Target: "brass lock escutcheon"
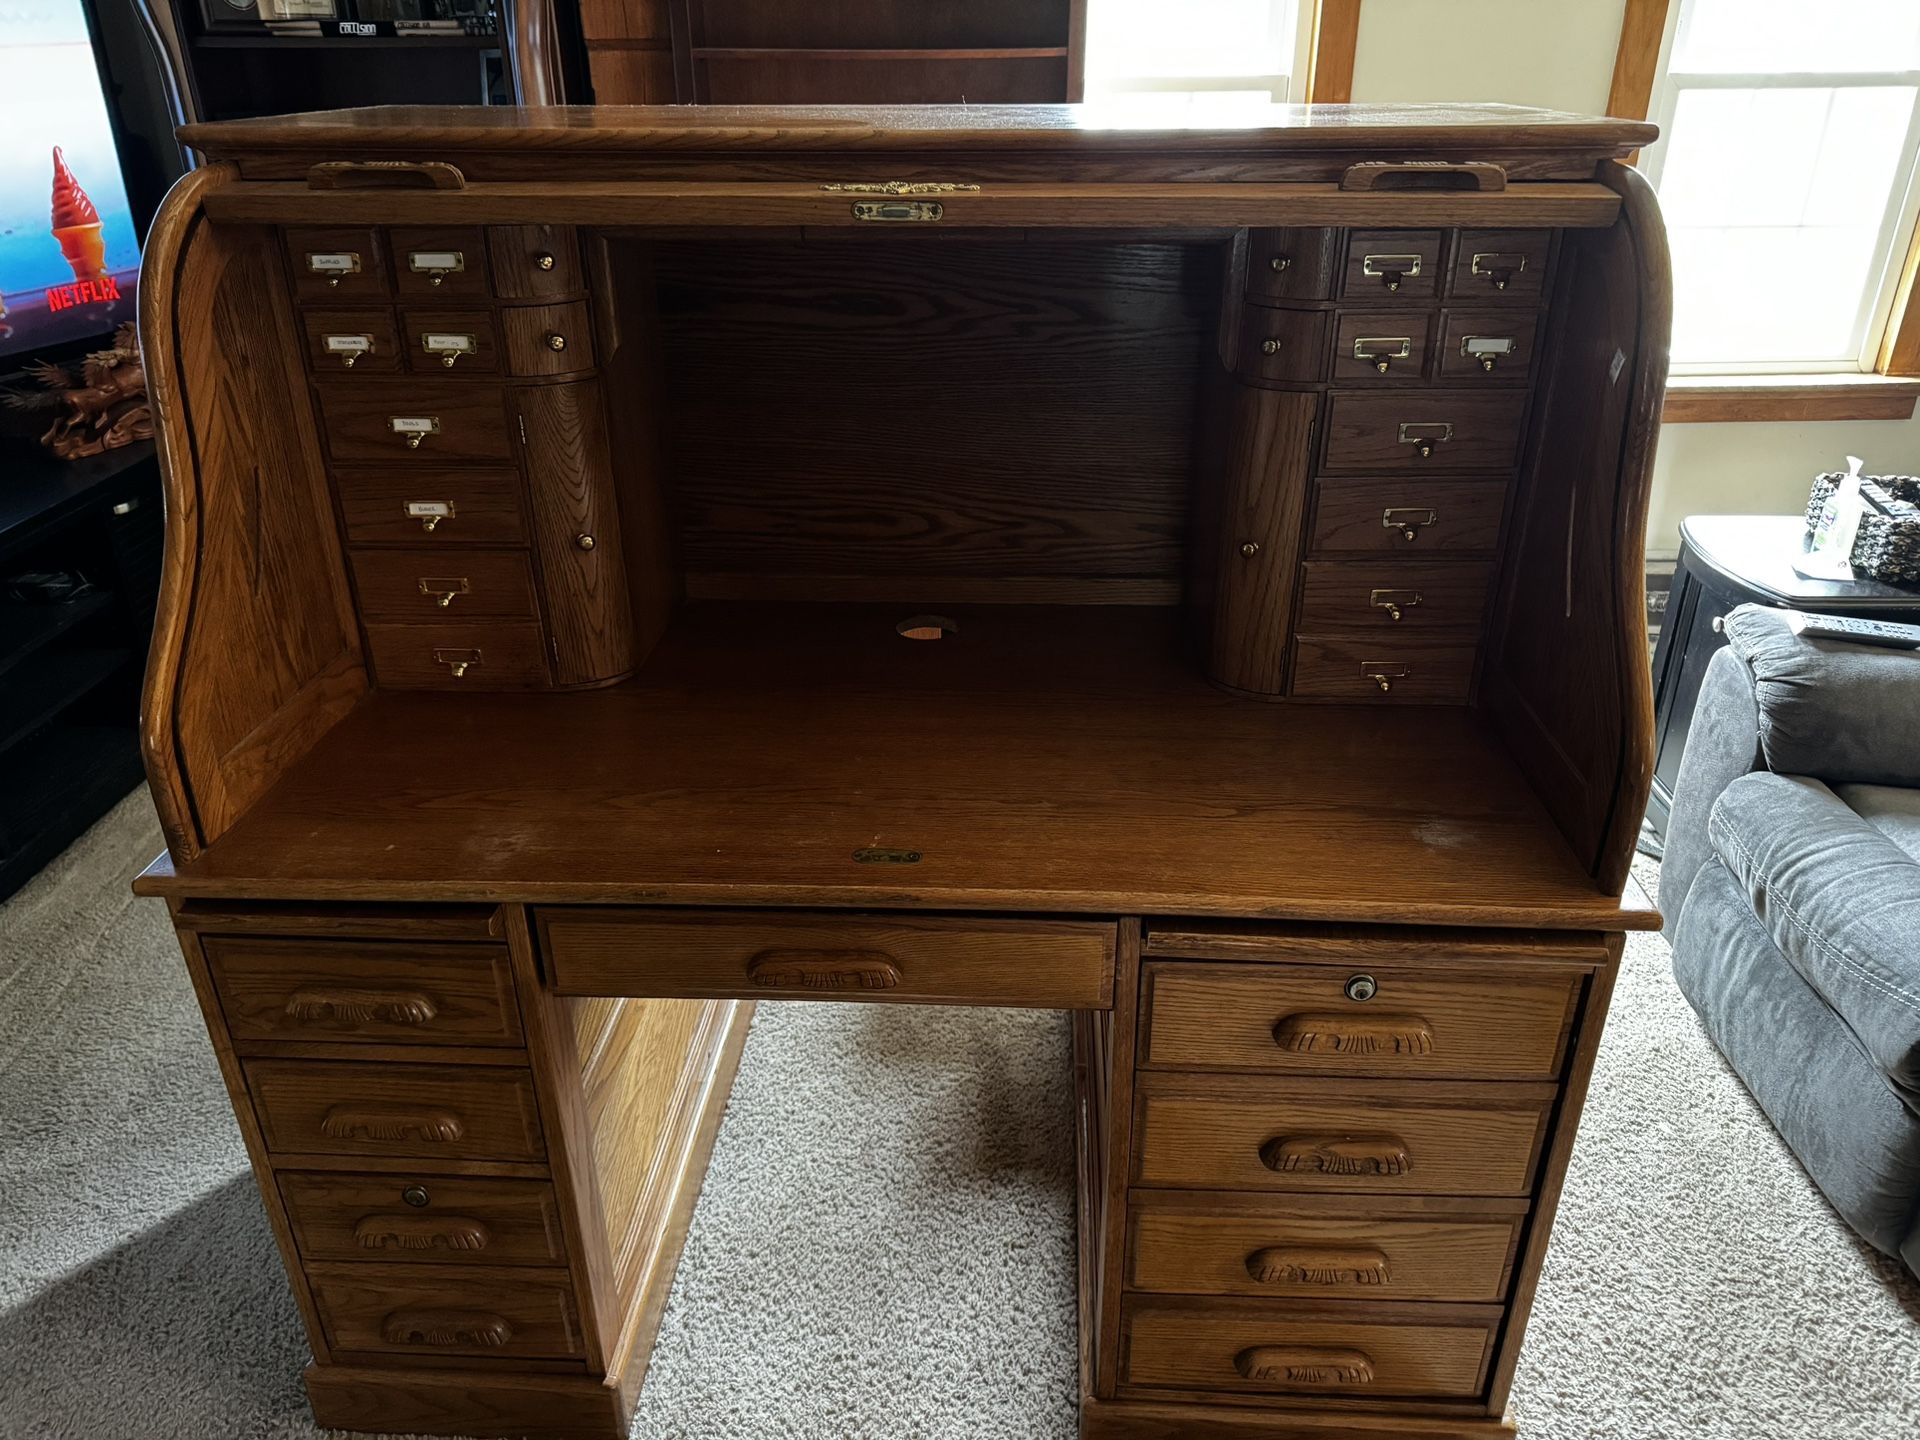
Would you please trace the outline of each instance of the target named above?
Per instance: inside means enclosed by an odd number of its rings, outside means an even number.
[[[427,275],[431,285],[437,287],[443,284],[445,277],[449,274],[465,272],[464,252],[456,250],[420,250],[408,252],[408,267],[411,273]]]
[[[343,368],[351,369],[362,356],[374,354],[375,348],[374,337],[367,333],[332,333],[322,336],[323,347],[328,354],[340,356]]]
[[[433,533],[443,521],[454,518],[456,511],[452,502],[436,501],[408,501],[403,503],[403,512],[408,519],[417,520],[425,533]]]
[[[1403,422],[1398,425],[1397,432],[1398,443],[1413,446],[1415,455],[1421,458],[1430,458],[1434,453],[1436,446],[1453,438],[1454,428],[1450,422]]]
[[[461,356],[474,354],[477,350],[477,337],[470,333],[438,332],[423,332],[421,339],[423,351],[438,358],[444,368],[452,368]]]
[[[434,663],[448,666],[453,678],[463,678],[470,668],[482,662],[482,651],[477,648],[457,648],[435,647],[431,653]]]
[[[1416,590],[1375,588],[1370,591],[1370,606],[1385,611],[1391,620],[1397,622],[1403,619],[1405,612],[1422,604],[1424,597]]]
[[[1504,291],[1509,285],[1514,275],[1525,272],[1527,265],[1527,258],[1523,253],[1479,252],[1471,256],[1471,275],[1488,280],[1497,291]]]
[[[329,287],[338,287],[344,277],[350,274],[359,274],[362,270],[361,255],[357,252],[309,252],[304,256],[310,273],[325,276]]]
[[[1383,510],[1382,528],[1399,530],[1407,541],[1411,542],[1417,539],[1420,529],[1438,524],[1437,512],[1433,508],[1419,507],[1388,507]]]
[[[1408,666],[1385,664],[1378,662],[1362,662],[1360,668],[1362,675],[1373,683],[1381,693],[1391,693],[1393,681],[1406,678],[1409,673]]]
[[[1423,257],[1418,254],[1370,254],[1363,257],[1362,271],[1365,276],[1380,278],[1388,291],[1397,293],[1405,279],[1420,275],[1422,270]]]
[[[447,609],[458,596],[471,594],[470,580],[466,577],[438,577],[424,576],[417,579],[420,594],[433,598],[438,608]]]
[[[1463,356],[1480,364],[1484,372],[1492,372],[1500,358],[1511,357],[1517,349],[1517,341],[1512,337],[1496,337],[1470,335],[1463,337],[1460,352]]]
[[[390,431],[395,435],[403,438],[408,449],[419,449],[427,435],[440,434],[440,422],[437,417],[415,416],[389,416]]]
[[[1392,360],[1411,358],[1411,337],[1361,336],[1354,339],[1352,355],[1354,360],[1372,365],[1379,374],[1388,374]]]

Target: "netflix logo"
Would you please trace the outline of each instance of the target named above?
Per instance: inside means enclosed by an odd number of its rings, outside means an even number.
[[[116,280],[109,276],[103,276],[98,278],[50,288],[45,293],[49,311],[57,312],[78,306],[121,300],[122,296]]]

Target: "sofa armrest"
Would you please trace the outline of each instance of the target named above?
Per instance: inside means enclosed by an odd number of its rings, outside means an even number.
[[[1673,793],[1660,872],[1659,897],[1667,940],[1673,942],[1683,904],[1698,871],[1713,856],[1707,821],[1715,803],[1731,782],[1763,766],[1758,741],[1758,709],[1751,672],[1736,652],[1724,647],[1713,656],[1702,680]]]
[[[1920,653],[1848,644],[1797,635],[1790,629],[1788,612],[1746,604],[1727,614],[1724,624],[1729,646],[1749,671],[1758,714],[1758,740],[1766,768],[1778,773],[1813,776],[1831,783],[1859,783],[1920,787]]]

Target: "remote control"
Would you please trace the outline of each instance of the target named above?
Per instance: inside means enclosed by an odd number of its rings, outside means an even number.
[[[1920,649],[1920,625],[1826,615],[1795,613],[1789,619],[1790,628],[1797,634],[1851,643],[1905,649]]]

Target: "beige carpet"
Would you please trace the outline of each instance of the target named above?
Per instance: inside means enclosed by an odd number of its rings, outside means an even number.
[[[1066,1031],[1059,1017],[1035,1013],[793,1005],[764,1007],[723,1129],[634,1432],[648,1440],[1069,1440],[1074,1434],[1073,1256]],[[151,810],[134,796],[0,913],[0,1436],[7,1440],[304,1440],[315,1435],[296,1382],[303,1342],[161,906],[130,899],[125,882],[158,847]],[[1670,979],[1664,945],[1648,937],[1631,948],[1515,1394],[1523,1434],[1538,1440],[1880,1440],[1920,1429],[1920,1286],[1856,1243],[1829,1211],[1707,1043]]]

